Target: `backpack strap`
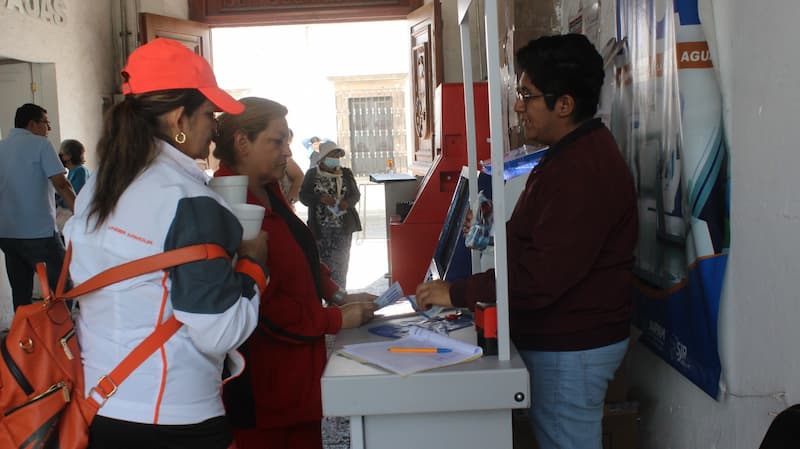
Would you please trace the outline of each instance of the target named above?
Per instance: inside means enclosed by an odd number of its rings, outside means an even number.
[[[97,410],[104,405],[108,398],[116,392],[119,385],[137,368],[181,328],[183,324],[176,319],[174,315],[158,326],[155,331],[146,338],[123,359],[109,374],[102,376],[90,391],[87,400],[88,404]],[[95,399],[95,395],[101,398],[100,403]]]
[[[63,292],[65,286],[68,269],[71,261],[72,247],[70,242],[66,253],[55,296],[52,300],[61,301],[74,298],[118,282],[144,274],[196,261],[218,258],[231,259],[226,250],[218,244],[198,244],[172,250],[139,259],[107,269],[87,280],[68,292]],[[108,374],[101,377],[95,386],[91,389],[86,401],[95,411],[104,405],[108,398],[112,396],[124,380],[182,327],[183,323],[179,322],[174,315],[157,326],[155,330],[138,345]],[[94,396],[100,397],[99,402]]]
[[[72,247],[70,242],[67,250],[56,290],[56,300],[63,300],[71,299],[118,282],[144,274],[196,261],[218,258],[231,259],[224,248],[215,244],[198,244],[180,248],[138,259],[108,269],[90,278],[68,292],[63,292],[71,258]]]

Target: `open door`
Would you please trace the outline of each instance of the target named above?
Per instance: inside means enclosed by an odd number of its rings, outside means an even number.
[[[441,6],[439,0],[435,0],[415,10],[407,16],[410,26],[411,60],[411,74],[412,82],[411,101],[413,108],[413,158],[411,166],[411,170],[414,175],[423,176],[427,173],[435,156],[436,147],[435,138],[436,128],[434,109],[434,96],[436,88],[443,80],[443,67],[441,53],[442,46],[441,15]]]
[[[34,103],[32,68],[30,63],[24,62],[11,62],[0,64],[0,98],[4,98],[0,107],[0,138],[7,137],[11,129],[14,128],[14,121],[16,109],[24,103]]]
[[[159,37],[168,38],[180,42],[197,54],[204,57],[211,65],[212,61],[211,40],[210,26],[202,23],[146,13],[141,13],[139,17],[140,21],[140,46]],[[209,154],[208,158],[201,162],[201,168],[215,171],[219,166],[219,161]]]

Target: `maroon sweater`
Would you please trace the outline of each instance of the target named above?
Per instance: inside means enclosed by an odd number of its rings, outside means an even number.
[[[631,270],[638,229],[637,204],[632,177],[611,134],[598,118],[586,122],[550,148],[547,156],[532,172],[507,224],[510,334],[518,349],[552,351],[584,350],[608,345],[628,338],[632,308]],[[450,294],[454,305],[473,308],[476,301],[496,301],[494,269],[451,283]]]

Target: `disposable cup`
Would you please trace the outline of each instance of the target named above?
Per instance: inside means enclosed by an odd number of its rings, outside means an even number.
[[[232,204],[230,206],[233,213],[236,216],[243,228],[243,234],[242,239],[247,240],[255,238],[261,229],[262,222],[264,217],[265,208],[261,206],[250,204]]]
[[[248,177],[244,175],[239,175],[235,176],[226,176],[214,178],[209,182],[209,187],[222,197],[230,205],[246,203],[246,199],[248,182]]]

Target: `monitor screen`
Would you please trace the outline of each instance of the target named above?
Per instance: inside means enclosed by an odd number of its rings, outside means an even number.
[[[466,213],[469,208],[469,197],[468,178],[460,176],[443,225],[434,254],[431,269],[433,276],[447,281],[465,278],[471,274],[470,252],[465,246],[462,228]]]

